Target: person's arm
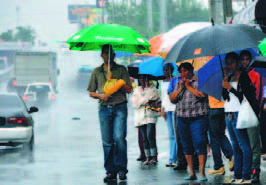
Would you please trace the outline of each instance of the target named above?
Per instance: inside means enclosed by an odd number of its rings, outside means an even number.
[[[197,97],[202,98],[206,96],[204,93],[198,91],[197,88],[192,87],[191,84],[190,80],[187,79],[185,83],[185,86],[187,89],[189,91]]]
[[[88,95],[89,93],[89,96],[95,99],[100,99],[104,101],[107,101],[109,97],[110,96],[108,96],[103,93],[99,94],[100,93],[97,93],[98,86],[97,81],[96,70],[93,70],[92,74],[91,74],[89,83],[87,89],[89,91]]]
[[[137,109],[144,105],[148,103],[149,100],[144,96],[141,96],[140,93],[140,88],[142,87],[138,86],[134,91],[132,95],[132,106]]]
[[[121,71],[122,75],[122,78],[120,78],[124,80],[126,84],[121,88],[121,92],[122,91],[126,93],[131,93],[132,91],[132,84],[130,80],[129,74],[125,67],[123,65],[122,73]]]

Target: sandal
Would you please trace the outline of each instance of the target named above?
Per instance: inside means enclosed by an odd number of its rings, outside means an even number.
[[[187,176],[189,177],[185,177],[184,180],[197,180],[197,176]]]
[[[238,184],[242,182],[242,179],[232,179],[228,182],[226,183],[228,184]]]

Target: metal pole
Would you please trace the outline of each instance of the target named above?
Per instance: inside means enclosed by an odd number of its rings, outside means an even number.
[[[165,33],[167,28],[167,19],[166,15],[167,17],[166,11],[167,7],[166,0],[161,0],[159,1],[160,11],[160,33]],[[161,1],[161,5],[160,3]]]
[[[148,36],[150,37],[152,35],[153,31],[153,26],[152,11],[152,0],[147,0],[147,5],[148,9],[147,13],[148,25]]]
[[[20,9],[19,4],[16,8],[16,13],[17,15],[16,20],[17,18],[16,23],[17,28],[19,25],[19,13]]]

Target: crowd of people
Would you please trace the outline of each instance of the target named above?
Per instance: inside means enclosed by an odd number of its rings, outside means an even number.
[[[101,55],[105,63],[93,71],[88,87],[89,95],[94,98],[99,99],[99,115],[104,155],[104,165],[106,172],[105,182],[117,180],[117,173],[120,180],[125,180],[127,172],[127,145],[126,141],[127,127],[127,94],[131,93],[131,99],[134,110],[135,125],[138,131],[138,140],[140,155],[137,160],[142,161],[144,165],[156,165],[158,152],[156,140],[156,124],[159,116],[165,119],[169,138],[169,157],[165,167],[171,167],[175,170],[184,170],[189,169],[189,176],[183,180],[194,180],[198,179],[194,170],[199,170],[199,181],[208,181],[205,170],[209,145],[211,149],[214,163],[213,169],[208,171],[208,175],[225,175],[225,169],[222,154],[228,159],[230,171],[234,172],[234,178],[230,180],[230,184],[249,184],[260,181],[260,168],[261,154],[266,152],[266,137],[262,134],[266,127],[265,118],[266,108],[265,104],[264,83],[262,76],[253,69],[248,67],[253,57],[248,50],[243,50],[238,54],[234,52],[227,53],[225,57],[225,66],[222,70],[224,78],[221,84],[223,88],[222,101],[210,96],[198,90],[198,77],[195,75],[193,65],[187,62],[181,63],[178,67],[179,76],[173,76],[175,64],[167,62],[163,67],[165,79],[161,82],[160,90],[152,83],[149,75],[138,75],[137,84],[132,92],[132,82],[125,67],[114,62],[115,55],[110,45],[104,45]],[[241,129],[236,128],[241,103],[245,97],[260,121],[259,126]],[[112,73],[112,78],[123,79],[126,85],[111,96],[106,96],[102,90],[108,77],[108,64]],[[154,105],[159,106],[159,109],[149,109]],[[226,135],[226,128],[230,138]]]

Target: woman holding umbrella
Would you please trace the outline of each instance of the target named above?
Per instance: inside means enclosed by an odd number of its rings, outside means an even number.
[[[252,152],[250,142],[247,131],[247,129],[237,129],[236,126],[240,105],[243,99],[243,96],[245,96],[256,114],[258,115],[259,111],[259,105],[256,96],[255,92],[256,90],[251,81],[247,73],[239,69],[240,58],[238,54],[234,52],[226,53],[225,60],[225,70],[224,79],[222,83],[223,89],[223,97],[225,101],[224,107],[226,115],[225,118],[229,134],[233,148],[234,156],[234,179],[231,180],[231,183],[238,184],[251,184]],[[228,78],[227,73],[231,74]]]

